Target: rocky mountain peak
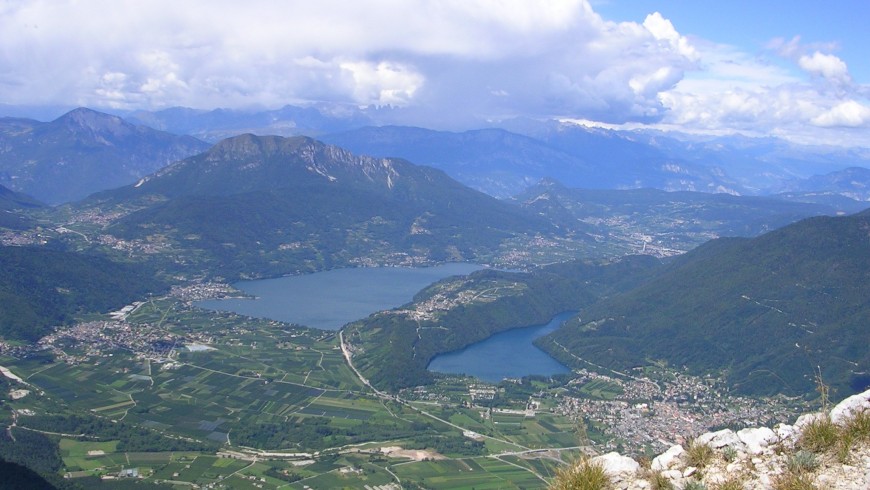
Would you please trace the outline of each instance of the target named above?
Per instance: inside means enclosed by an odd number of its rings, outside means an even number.
[[[81,107],[73,110],[55,120],[52,124],[63,126],[71,132],[75,134],[83,134],[117,138],[125,136],[135,132],[135,126],[126,122],[122,118]],[[110,144],[106,139],[101,140],[106,144]]]
[[[399,174],[393,161],[389,159],[357,155],[345,149],[302,136],[289,137],[271,136],[258,136],[251,134],[244,134],[220,141],[205,154],[205,161],[212,166],[220,166],[230,163],[240,170],[251,170],[264,165],[295,165],[302,165],[310,173],[334,182],[343,176],[352,175],[356,178],[361,177],[372,182],[384,182],[390,188]]]

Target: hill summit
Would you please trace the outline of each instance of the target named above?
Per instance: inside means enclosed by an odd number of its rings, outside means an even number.
[[[93,196],[85,205],[119,209],[139,209],[112,224],[107,231],[120,238],[158,241],[189,254],[181,260],[228,277],[260,277],[319,270],[342,266],[381,263],[412,265],[443,261],[467,261],[496,250],[503,241],[521,234],[549,233],[554,229],[548,220],[459,184],[439,170],[412,164],[404,160],[363,156],[305,137],[256,136],[248,134],[223,140],[204,153],[176,163],[129,186]]]
[[[0,118],[0,145],[5,149],[0,155],[0,183],[16,191],[27,193],[46,203],[55,204],[81,199],[92,193],[127,184],[170,163],[205,150],[209,145],[189,136],[179,136],[145,127],[131,124],[119,117],[79,107],[50,122],[42,122],[26,119]]]

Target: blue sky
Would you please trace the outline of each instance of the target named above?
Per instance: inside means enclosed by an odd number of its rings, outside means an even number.
[[[801,143],[870,146],[870,43],[865,25],[870,24],[870,0],[829,1],[781,0],[715,2],[682,0],[369,0],[354,2],[343,0],[148,0],[0,0],[0,104],[84,106],[120,110],[156,110],[176,106],[200,108],[276,108],[288,104],[337,108],[390,106],[385,122],[451,129],[478,127],[511,117],[551,118],[601,126],[626,128],[647,127],[700,133],[782,137]]]
[[[774,38],[791,39],[797,36],[806,44],[832,44],[837,55],[847,63],[854,79],[860,83],[870,83],[870,1],[864,0],[841,0],[826,2],[815,0],[736,0],[715,2],[699,0],[650,1],[646,0],[594,0],[592,7],[603,16],[612,20],[642,22],[652,9],[669,19],[683,35],[736,46],[749,53],[763,53],[767,44]]]

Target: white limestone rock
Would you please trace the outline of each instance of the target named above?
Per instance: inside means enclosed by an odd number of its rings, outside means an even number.
[[[823,413],[818,412],[814,413],[800,415],[793,426],[800,432],[802,432],[805,426],[806,426],[817,421],[823,420],[827,415]]]
[[[870,389],[865,392],[851,396],[847,398],[838,404],[832,409],[830,414],[832,422],[836,424],[841,425],[849,418],[853,415],[870,409]]]
[[[759,428],[749,428],[743,429],[737,432],[737,436],[742,443],[745,444],[747,452],[752,455],[757,455],[762,453],[770,446],[776,443],[778,438],[774,431],[765,427]]]
[[[729,429],[725,429],[710,433],[706,433],[698,437],[695,441],[695,443],[707,444],[716,449],[720,449],[726,447],[731,447],[738,450],[744,450],[744,445],[733,431]]]
[[[682,463],[682,458],[685,453],[684,448],[680,445],[674,445],[665,452],[654,458],[651,464],[651,469],[654,471],[659,472],[671,469],[680,466]]]
[[[788,447],[793,447],[800,435],[800,431],[795,426],[787,424],[779,424],[775,427],[775,431],[780,443]]]
[[[612,452],[604,455],[598,456],[592,459],[592,462],[602,464],[607,474],[613,478],[621,479],[635,475],[640,468],[639,463],[630,457],[623,456],[616,452]]]

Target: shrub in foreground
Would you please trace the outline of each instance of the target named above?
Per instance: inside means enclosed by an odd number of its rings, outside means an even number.
[[[550,486],[550,490],[611,490],[613,485],[602,464],[593,462],[589,459],[583,459],[578,462],[559,469],[554,480]]]

